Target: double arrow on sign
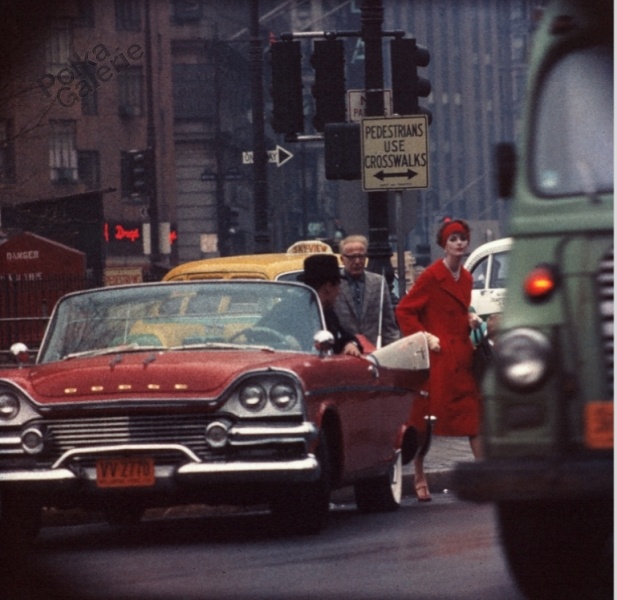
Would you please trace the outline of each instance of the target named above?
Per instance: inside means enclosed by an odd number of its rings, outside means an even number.
[[[282,147],[277,145],[275,149],[268,151],[268,162],[273,163],[280,167],[291,159],[294,155]],[[242,164],[253,164],[253,151],[242,151]]]
[[[382,181],[386,178],[395,178],[404,177],[409,180],[418,175],[418,173],[408,168],[406,172],[392,173],[386,173],[382,170],[374,174],[374,177]]]

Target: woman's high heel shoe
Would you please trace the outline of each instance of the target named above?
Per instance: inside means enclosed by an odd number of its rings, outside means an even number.
[[[419,502],[428,502],[432,500],[431,494],[430,494],[428,486],[426,482],[422,482],[415,485],[415,491]]]

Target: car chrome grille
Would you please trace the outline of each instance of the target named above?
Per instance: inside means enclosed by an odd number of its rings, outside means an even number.
[[[614,250],[612,249],[602,258],[597,275],[597,279],[599,303],[599,313],[601,321],[601,331],[604,353],[606,364],[609,389],[611,393],[610,397],[612,398],[614,386]]]
[[[205,438],[205,427],[211,419],[194,414],[184,415],[140,415],[58,420],[47,421],[46,425],[51,444],[52,457],[57,458],[66,451],[85,447],[128,444],[182,444],[204,459],[209,454],[209,448]]]

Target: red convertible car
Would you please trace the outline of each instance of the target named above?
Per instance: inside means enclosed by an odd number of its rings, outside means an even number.
[[[414,394],[427,375],[428,363],[425,337],[405,338],[403,352],[413,356],[404,369],[390,366],[392,357],[404,355],[390,347],[361,358],[333,354],[321,307],[315,292],[304,284],[252,281],[203,281],[122,286],[70,294],[58,301],[34,365],[0,371],[0,537],[35,535],[42,507],[82,507],[104,511],[109,521],[118,524],[137,522],[147,508],[187,503],[268,504],[276,519],[292,532],[316,533],[325,525],[331,489],[353,484],[360,511],[393,511],[400,503],[402,462],[414,453],[414,433],[405,426]]]

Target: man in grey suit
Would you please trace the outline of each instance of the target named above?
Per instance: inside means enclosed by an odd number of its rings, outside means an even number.
[[[400,334],[392,306],[388,285],[381,275],[370,272],[365,269],[368,245],[368,239],[361,235],[349,235],[340,242],[339,247],[345,269],[341,284],[340,293],[335,305],[335,311],[342,326],[351,333],[362,335],[369,341],[377,347],[379,332],[379,311],[382,307],[381,342],[382,347],[400,338]]]

